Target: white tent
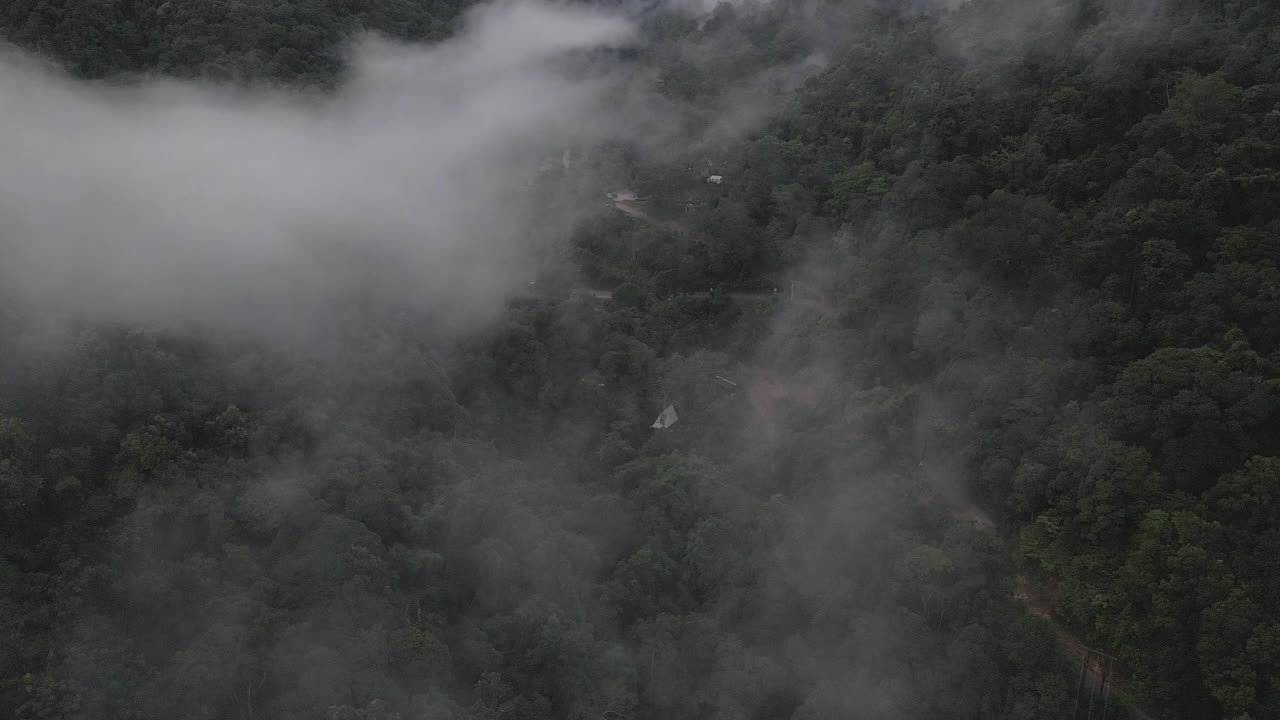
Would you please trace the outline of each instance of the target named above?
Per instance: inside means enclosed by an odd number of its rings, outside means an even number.
[[[657,418],[651,427],[655,429],[663,429],[668,428],[673,425],[678,421],[678,416],[673,405],[668,405]]]

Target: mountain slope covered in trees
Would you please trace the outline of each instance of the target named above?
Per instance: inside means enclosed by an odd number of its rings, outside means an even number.
[[[1060,626],[1121,659],[1121,696],[1159,718],[1280,718],[1280,504],[1280,10],[1267,2],[976,2],[927,15],[896,3],[721,5],[703,23],[676,12],[645,16],[641,56],[667,95],[713,127],[725,97],[757,71],[821,55],[826,68],[790,84],[761,126],[660,153],[592,147],[576,170],[641,190],[649,213],[678,227],[609,212],[584,225],[544,272],[613,290],[609,301],[554,291],[511,305],[498,327],[461,341],[413,315],[348,310],[340,342],[322,351],[120,327],[47,323],[18,300],[1,304],[0,467],[0,715],[28,718],[615,718],[1071,718],[1078,668],[1058,647],[1054,626],[1016,601],[1018,579],[1044,591]],[[415,3],[208,2],[16,3],[0,19],[5,36],[95,78],[142,72],[328,87],[341,78],[340,38],[361,27],[419,40],[445,35],[458,8]],[[942,463],[999,529],[990,533],[958,519],[933,466]],[[723,288],[783,288],[776,301],[736,302]],[[682,420],[663,433],[648,426],[669,401]],[[789,302],[791,282],[818,288],[819,301]]]

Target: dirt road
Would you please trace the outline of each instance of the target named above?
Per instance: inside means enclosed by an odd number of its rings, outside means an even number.
[[[762,291],[724,291],[719,294],[736,301],[749,302],[759,302],[782,298],[784,294],[772,290]],[[575,289],[576,293],[603,300],[609,300],[613,298],[614,291],[612,289],[580,287]],[[711,291],[694,291],[690,292],[673,292],[672,297],[703,299],[713,296]]]
[[[965,479],[963,462],[958,452],[947,450],[942,440],[943,424],[946,416],[934,387],[928,382],[917,385],[917,400],[912,432],[914,456],[919,458],[919,467],[934,497],[943,501],[951,510],[953,516],[983,531],[994,533],[997,529],[989,514],[980,507],[973,496]],[[1056,631],[1060,647],[1080,663],[1089,662],[1088,670],[1091,683],[1101,677],[1103,669],[1097,662],[1090,662],[1090,650],[1086,644],[1057,621],[1052,609],[1052,595],[1049,589],[1035,584],[1026,576],[1019,576],[1015,599],[1031,613],[1049,620]],[[1154,720],[1147,712],[1129,703],[1125,709],[1137,720]],[[1109,681],[1116,687],[1125,688],[1123,681],[1112,677]]]
[[[652,224],[663,226],[683,234],[687,234],[690,230],[686,225],[677,221],[669,220],[663,221],[653,216],[635,204],[631,201],[617,200],[614,203],[614,207],[620,211],[631,216],[644,220]]]
[[[972,496],[964,479],[962,459],[959,452],[946,449],[941,437],[945,415],[932,385],[925,384],[917,387],[916,411],[912,431],[914,456],[919,459],[918,467],[934,496],[940,498],[952,511],[953,516],[972,523],[980,529],[993,531],[997,526],[985,511],[980,508]]]
[[[810,306],[825,314],[833,312],[829,278],[824,279],[816,275],[811,278],[793,278],[788,281],[790,288],[781,287],[765,291],[731,291],[724,293],[735,300],[746,301],[763,301],[775,296],[782,297]],[[673,220],[664,220],[656,217],[637,205],[631,200],[614,200],[613,206],[621,212],[653,224],[668,228],[683,235],[692,236],[692,230],[683,223]],[[681,293],[689,297],[708,297],[710,292]]]

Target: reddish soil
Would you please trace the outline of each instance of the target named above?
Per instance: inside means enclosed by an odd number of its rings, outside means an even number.
[[[766,371],[757,371],[752,378],[748,390],[751,403],[757,417],[770,432],[776,430],[776,406],[779,401],[790,400],[812,406],[818,402],[817,389],[811,385],[779,381]]]
[[[812,279],[796,279],[791,281],[794,289],[794,299],[798,302],[810,304],[824,314],[830,314],[833,310],[832,289],[819,278]]]
[[[990,516],[979,507],[964,480],[962,460],[958,452],[946,450],[938,435],[937,420],[942,417],[940,402],[932,386],[923,384],[918,387],[916,415],[913,424],[913,441],[916,456],[930,490],[920,502],[932,502],[940,498],[951,510],[952,516],[983,531],[992,532],[996,527]],[[776,429],[776,403],[787,398],[811,405],[817,402],[817,389],[810,385],[781,381],[764,371],[757,371],[749,384],[750,401],[757,417],[771,433]],[[1078,660],[1089,658],[1089,671],[1096,677],[1101,675],[1103,668],[1096,659],[1090,657],[1087,646],[1058,623],[1054,617],[1052,591],[1020,575],[1015,598],[1032,614],[1049,619],[1057,632],[1060,646]],[[834,273],[828,268],[816,266],[805,269],[802,277],[790,281],[794,300],[812,305],[825,314],[832,312],[835,283]],[[685,233],[690,231],[682,222],[659,220],[628,201],[616,201],[615,207],[626,214]],[[777,296],[773,291],[729,292],[728,296],[743,300],[760,300]],[[612,290],[585,290],[592,297],[607,299],[612,298]],[[1148,714],[1132,706],[1129,710],[1140,720],[1151,720]],[[710,292],[683,293],[691,297],[708,297]],[[1112,677],[1117,686],[1124,686],[1118,677]]]
[[[933,495],[942,499],[951,510],[952,516],[983,530],[993,530],[997,527],[988,514],[979,507],[969,491],[963,475],[963,464],[958,452],[946,449],[938,438],[937,420],[942,417],[942,410],[935,392],[931,386],[923,385],[917,388],[916,414],[913,423],[913,442],[916,457],[920,458],[919,467]]]
[[[1025,575],[1017,577],[1016,596],[1019,600],[1032,614],[1042,617],[1052,618],[1053,593],[1044,586],[1033,584]]]
[[[937,422],[945,416],[933,386],[923,384],[918,387],[916,414],[913,424],[913,442],[921,469],[930,491],[920,499],[922,503],[940,500],[949,508],[953,517],[982,531],[993,532],[997,527],[988,514],[979,507],[964,478],[962,458],[958,452],[946,449],[941,439]],[[814,386],[778,380],[766,371],[757,371],[749,384],[749,398],[756,416],[771,435],[776,429],[776,403],[788,399],[811,405],[817,402],[817,391]],[[1052,590],[1032,584],[1026,577],[1019,577],[1016,598],[1030,613],[1049,619],[1057,632],[1060,646],[1072,656],[1082,661],[1089,657],[1089,671],[1096,679],[1104,669],[1095,658],[1090,656],[1087,646],[1058,623],[1053,614]],[[811,305],[824,314],[832,312],[836,278],[829,268],[812,266],[803,270],[802,277],[791,280],[791,287],[786,291],[779,289],[778,294],[790,294],[794,301]],[[679,222],[659,220],[629,202],[614,202],[617,209],[632,216],[685,233],[688,227]],[[743,300],[760,300],[776,297],[774,290],[755,292],[729,292],[728,296]],[[613,292],[606,290],[586,290],[592,297],[610,299]],[[1137,707],[1130,707],[1131,713],[1139,720],[1151,720],[1150,716]],[[709,291],[682,294],[691,297],[708,297]],[[1111,680],[1117,687],[1124,687],[1120,678],[1113,676]]]
[[[925,384],[918,387],[916,416],[913,422],[913,442],[922,472],[930,489],[920,500],[927,503],[940,499],[951,509],[952,516],[983,531],[994,532],[997,527],[988,514],[979,507],[969,490],[963,474],[963,464],[959,453],[945,449],[938,436],[937,420],[942,416],[940,403],[932,386]],[[791,399],[811,406],[817,402],[817,389],[810,385],[779,380],[766,371],[757,371],[749,384],[749,398],[756,416],[771,434],[776,430],[776,403]],[[1058,623],[1053,615],[1051,590],[1032,584],[1026,577],[1019,577],[1016,598],[1030,613],[1053,621],[1061,648],[1082,661],[1090,655],[1087,646]],[[794,299],[814,306],[825,314],[833,310],[834,277],[829,269],[815,267],[807,270],[803,279],[793,280]],[[624,213],[683,232],[688,232],[688,227],[677,221],[660,221],[629,202],[617,201],[614,206]],[[743,300],[759,300],[777,297],[774,291],[730,292],[728,296]],[[585,293],[600,299],[611,299],[611,290],[585,289]],[[1089,658],[1089,671],[1097,678],[1104,669],[1095,658]],[[1130,711],[1140,720],[1151,720],[1149,714],[1130,706]],[[688,297],[709,297],[709,290],[682,294]],[[1124,686],[1118,677],[1112,677],[1116,685]]]
[[[936,419],[941,416],[941,407],[934,388],[926,383],[917,387],[917,403],[913,431],[914,447],[930,491],[919,499],[923,502],[943,501],[951,510],[952,516],[984,531],[994,531],[996,527],[987,514],[979,507],[969,491],[963,475],[963,465],[957,453],[945,451],[937,436]],[[1096,679],[1102,675],[1104,669],[1095,655],[1091,657],[1087,646],[1058,622],[1053,612],[1054,592],[1052,583],[1038,584],[1023,576],[1018,577],[1015,599],[1031,613],[1050,620],[1057,634],[1060,647],[1082,663],[1088,658],[1090,674]],[[1148,713],[1130,704],[1129,711],[1137,720],[1152,720]],[[1123,689],[1126,685],[1113,667],[1108,681]]]

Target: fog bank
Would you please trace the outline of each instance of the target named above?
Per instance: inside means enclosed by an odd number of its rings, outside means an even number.
[[[618,126],[608,116],[609,73],[575,78],[565,57],[627,42],[632,30],[619,18],[528,2],[487,6],[469,15],[460,34],[436,47],[402,47],[367,38],[353,46],[350,77],[338,92],[323,97],[158,80],[113,86],[79,82],[14,51],[0,55],[0,109],[8,131],[0,136],[0,281],[7,290],[52,312],[87,314],[95,319],[273,331],[313,319],[325,302],[356,288],[425,308],[438,308],[462,323],[486,317],[530,277],[530,247],[538,226],[530,190],[539,158]]]

